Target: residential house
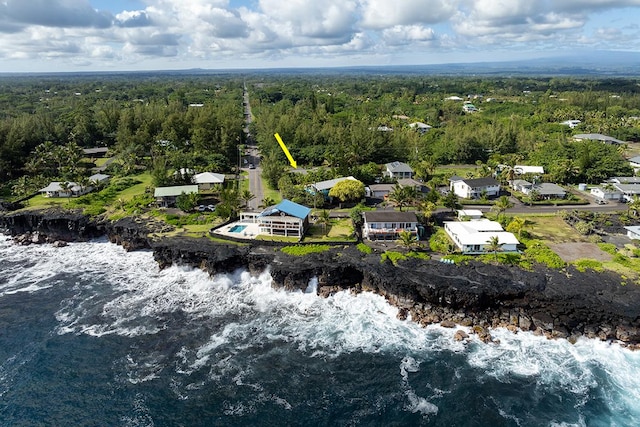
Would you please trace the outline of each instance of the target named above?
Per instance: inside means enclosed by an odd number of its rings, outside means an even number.
[[[631,158],[630,157],[629,162],[630,166],[633,168],[634,172],[634,173],[638,173],[639,170],[640,172],[640,156],[635,156]]]
[[[66,187],[64,182],[51,182],[48,186],[39,190],[40,193],[44,193],[45,197],[57,198],[60,197],[76,197],[87,193],[90,189],[87,187],[83,187],[78,184],[74,182],[66,182]]]
[[[581,122],[582,121],[573,119],[574,120],[567,120],[560,123],[560,124],[565,125],[571,128],[572,129],[574,128],[581,123]]]
[[[453,95],[455,96],[450,96],[446,98],[445,97],[445,101],[463,101],[463,98]]]
[[[414,122],[408,125],[413,129],[417,129],[420,134],[424,134],[432,128],[433,127],[429,125],[421,122]]]
[[[260,229],[260,234],[264,234],[291,237],[302,237],[309,226],[309,217],[311,209],[286,199],[284,199],[277,205],[267,208],[255,217]]]
[[[613,177],[608,180],[608,182],[615,184],[640,184],[640,177],[637,177],[634,176],[630,177]]]
[[[577,134],[573,136],[573,139],[577,141],[588,140],[593,140],[600,141],[606,144],[611,144],[615,145],[624,144],[624,141],[619,140],[613,137],[597,133],[591,133],[587,134]]]
[[[94,147],[90,148],[84,148],[83,151],[84,155],[88,157],[95,158],[101,158],[106,156],[108,151],[108,147]]]
[[[412,235],[417,236],[418,230],[418,221],[415,213],[411,212],[385,211],[367,211],[363,213],[364,224],[363,222],[363,238],[371,240],[397,240],[401,232],[405,231],[409,231]]]
[[[544,167],[540,166],[520,165],[516,165],[513,167],[513,171],[516,175],[533,174],[538,175],[542,175],[546,172],[544,172]]]
[[[208,172],[196,174],[192,178],[194,183],[198,185],[199,190],[210,190],[214,185],[219,184],[223,184],[225,179],[225,175],[223,174]]]
[[[336,178],[329,180],[322,181],[311,184],[306,187],[306,190],[312,194],[320,193],[323,194],[326,199],[329,199],[329,193],[332,188],[338,183],[345,180],[353,180],[357,181],[357,179],[352,176],[342,177]]]
[[[629,239],[636,240],[640,240],[640,226],[635,225],[637,226],[627,226],[623,227],[627,230],[627,236]]]
[[[370,198],[381,199],[386,199],[390,193],[394,190],[395,184],[373,184],[365,188],[365,196]]]
[[[631,201],[635,197],[640,195],[640,183],[620,184],[614,183],[613,185],[616,189],[622,193],[621,199],[624,201]]]
[[[506,232],[498,222],[486,220],[476,220],[472,221],[448,221],[444,222],[444,228],[446,232],[463,254],[482,254],[488,252],[487,248],[492,237],[497,237],[502,252],[517,252],[517,246],[519,242],[513,233]]]
[[[91,175],[88,179],[91,184],[96,185],[106,185],[110,180],[110,175],[100,173],[96,173],[96,174]]]
[[[594,197],[598,199],[607,200],[618,201],[622,200],[623,196],[623,192],[617,188],[612,184],[600,185],[602,186],[594,187],[590,188],[590,194]]]
[[[429,189],[427,185],[420,181],[418,181],[412,178],[402,178],[397,181],[398,185],[402,187],[412,187],[419,193],[428,193]]]
[[[512,187],[513,189],[522,193],[528,195],[534,192],[537,194],[540,199],[564,199],[566,196],[566,191],[561,187],[553,183],[538,183],[534,184],[527,181],[518,179],[512,182]]]
[[[175,206],[177,197],[184,193],[187,194],[198,193],[198,185],[185,185],[181,186],[156,187],[154,192],[154,196],[159,207],[170,207]]]
[[[383,173],[384,176],[393,178],[398,179],[412,179],[414,171],[409,165],[403,162],[395,161],[394,162],[385,164],[385,170]]]
[[[452,191],[459,197],[468,199],[475,198],[480,198],[484,193],[488,197],[494,197],[499,195],[500,191],[500,183],[495,179],[489,177],[485,178],[465,179],[458,177],[452,177],[450,180],[450,191]]]

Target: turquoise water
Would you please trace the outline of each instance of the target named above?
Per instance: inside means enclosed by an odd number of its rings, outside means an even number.
[[[235,225],[229,229],[229,232],[238,233],[242,232],[247,226],[245,225]]]
[[[178,267],[159,270],[150,251],[128,252],[105,241],[78,243],[57,249],[47,245],[22,247],[0,240],[0,426],[11,426],[313,426],[640,426],[640,354],[598,341],[579,340],[574,346],[563,340],[552,341],[526,333],[513,334],[505,330],[492,331],[501,344],[483,344],[473,337],[467,344],[453,340],[455,329],[425,328],[396,318],[397,310],[376,294],[340,292],[326,299],[314,295],[315,280],[310,280],[308,292],[290,292],[272,289],[269,271],[255,277],[244,271],[212,277],[202,271]]]

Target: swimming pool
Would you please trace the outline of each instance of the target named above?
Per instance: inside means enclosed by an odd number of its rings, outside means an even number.
[[[239,233],[243,231],[247,226],[245,225],[235,225],[229,229],[229,232],[235,233]]]

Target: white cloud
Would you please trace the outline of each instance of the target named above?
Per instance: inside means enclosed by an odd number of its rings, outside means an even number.
[[[362,24],[364,28],[379,29],[383,29],[392,27],[396,25],[421,24],[432,24],[444,21],[451,17],[455,12],[457,7],[458,1],[454,0],[404,0],[400,1],[378,0],[361,0],[362,14]]]
[[[386,29],[381,33],[386,44],[391,45],[400,45],[416,43],[426,43],[424,42],[432,43],[436,41],[436,35],[433,29],[425,27],[421,25],[411,25],[407,26],[401,25],[397,25],[391,28]]]

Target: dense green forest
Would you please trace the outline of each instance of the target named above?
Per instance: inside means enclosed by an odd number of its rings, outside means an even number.
[[[22,177],[21,192],[27,192],[54,178],[78,182],[92,164],[82,164],[82,148],[101,146],[109,147],[116,159],[110,167],[110,173],[126,175],[140,169],[156,169],[185,168],[229,171],[237,158],[237,145],[243,141],[242,122],[242,82],[239,78],[157,76],[96,76],[77,77],[7,77],[0,79],[0,181],[5,183]]]
[[[599,182],[611,176],[632,174],[625,157],[630,153],[627,146],[608,145],[595,141],[577,142],[570,137],[577,133],[602,133],[632,143],[640,141],[640,81],[632,78],[611,79],[542,77],[536,78],[377,75],[373,74],[333,75],[312,74],[300,75],[273,74],[170,75],[165,74],[0,76],[0,179],[6,194],[27,194],[53,179],[81,181],[93,165],[90,159],[83,159],[81,148],[107,146],[116,159],[108,168],[111,174],[124,176],[144,170],[151,172],[157,185],[166,181],[170,171],[181,168],[231,172],[238,159],[238,145],[244,143],[242,99],[243,83],[247,83],[254,119],[251,131],[259,144],[263,157],[263,174],[275,189],[284,177],[283,187],[302,178],[286,174],[286,160],[272,135],[278,131],[300,166],[328,166],[311,177],[315,179],[351,174],[369,184],[378,176],[381,164],[396,160],[410,162],[421,179],[430,180],[437,165],[476,164],[485,173],[498,164],[528,163],[544,166],[547,173],[544,179],[558,183]],[[462,107],[464,101],[473,103],[479,111],[465,114]],[[432,127],[424,133],[409,125],[417,121]],[[560,123],[566,120],[582,121],[574,130]],[[445,100],[451,96],[461,97],[459,101]]]
[[[364,76],[339,77],[306,76],[268,79],[252,84],[252,106],[256,119],[254,130],[266,157],[279,151],[272,136],[276,131],[284,138],[299,164],[332,166],[341,174],[363,176],[362,165],[379,164],[395,160],[408,161],[425,179],[438,164],[503,164],[530,163],[544,166],[549,180],[561,183],[589,182],[594,183],[613,175],[631,173],[623,156],[625,148],[594,142],[576,142],[570,137],[577,133],[603,133],[625,141],[636,142],[640,140],[640,88],[638,81],[626,79],[604,80],[569,78],[507,78]],[[421,133],[408,125],[420,121],[432,127],[428,132]],[[480,111],[472,113],[463,113],[462,101],[472,102]],[[567,120],[579,120],[583,122],[574,130],[560,123]],[[447,101],[449,96],[459,96],[461,101]]]

